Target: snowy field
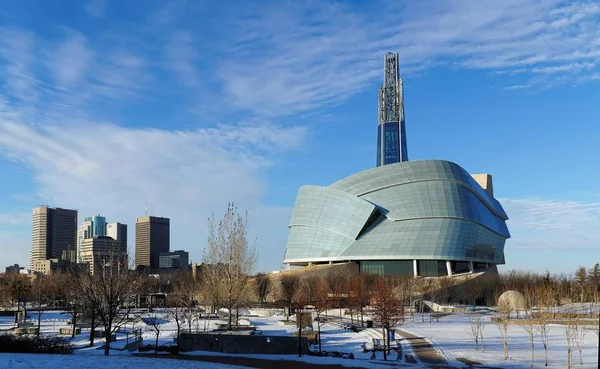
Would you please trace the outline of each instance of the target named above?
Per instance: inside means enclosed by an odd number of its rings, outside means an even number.
[[[212,368],[225,369],[244,368],[242,367],[206,362],[175,360],[166,361],[149,358],[142,358],[130,356],[113,356],[97,358],[92,358],[82,355],[70,355],[66,356],[60,355],[13,354],[0,354],[0,369],[52,369],[56,368],[65,369],[103,369],[107,368],[116,369],[128,369],[132,368],[155,369],[161,369],[167,367],[171,367],[181,369],[208,369]]]
[[[450,314],[430,323],[427,315],[422,323],[420,315],[415,315],[414,320],[407,316],[406,322],[396,328],[428,339],[448,361],[450,366],[458,368],[467,368],[459,359],[466,359],[497,368],[529,368],[531,354],[528,333],[516,324],[509,327],[509,359],[504,361],[502,341],[499,329],[490,321],[492,314],[481,315],[487,323],[484,328],[484,349],[475,350],[474,343],[471,337],[468,314]],[[130,336],[124,333],[117,334],[117,341],[111,344],[111,357],[103,357],[103,350],[99,348],[103,343],[103,339],[96,338],[94,347],[88,347],[88,329],[71,341],[77,349],[74,356],[6,354],[0,354],[0,368],[88,368],[92,369],[104,367],[119,368],[141,367],[151,369],[165,366],[183,368],[226,368],[231,366],[199,361],[188,361],[166,362],[162,359],[132,357],[130,352],[123,349]],[[321,326],[324,351],[353,353],[355,360],[305,356],[301,360],[309,363],[340,364],[347,366],[370,368],[381,368],[382,353],[378,352],[375,360],[371,360],[372,352],[363,352],[363,347],[371,348],[373,340],[382,338],[380,329],[369,329],[356,333],[342,328],[333,318],[339,319],[339,310],[333,310],[328,313],[332,321]],[[285,325],[281,310],[257,311],[246,311],[252,316],[240,319],[240,324],[256,326],[263,336],[292,335],[295,330],[294,325]],[[549,368],[566,368],[567,347],[564,328],[559,325],[552,325],[550,331],[548,348]],[[585,337],[582,355],[583,365],[579,365],[579,352],[574,346],[573,359],[574,367],[584,369],[597,368],[597,334],[590,331]],[[47,335],[57,334],[60,328],[68,327],[69,314],[57,312],[43,312],[42,317],[42,334]],[[159,310],[154,314],[144,314],[140,317],[158,317],[165,323],[160,325],[159,345],[166,346],[173,344],[177,329],[176,325],[166,313]],[[127,324],[127,330],[134,328],[141,330],[145,344],[154,344],[156,336],[152,326],[141,321]],[[226,322],[222,320],[204,320],[192,321],[192,330],[211,330]],[[535,336],[535,368],[544,368],[544,350],[538,335]],[[243,355],[243,357],[273,360],[300,360],[296,355]],[[0,317],[0,332],[13,326],[13,317]],[[412,348],[405,339],[397,341],[405,353],[412,353]],[[218,356],[221,354],[209,352],[193,352],[186,355],[203,356],[201,355]],[[30,322],[37,324],[37,312],[30,312]],[[350,323],[349,317],[344,316],[343,323]],[[396,360],[396,353],[391,353],[391,360]],[[410,367],[427,367],[416,363]],[[404,361],[394,364],[408,365]],[[182,329],[190,327],[184,323]]]

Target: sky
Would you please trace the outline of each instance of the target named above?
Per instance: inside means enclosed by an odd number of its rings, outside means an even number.
[[[600,103],[600,4],[593,1],[518,0],[396,1],[196,1],[20,0],[0,4],[0,266],[29,263],[32,208],[42,204],[79,210],[79,219],[99,213],[111,220],[129,224],[129,249],[133,250],[135,217],[143,216],[147,202],[148,214],[171,218],[171,250],[188,249],[192,261],[201,261],[209,215],[222,216],[231,200],[249,216],[249,234],[259,253],[257,271],[281,270],[292,207],[301,184],[325,185],[375,165],[378,88],[382,81],[384,52],[397,51],[404,85],[409,159],[443,159],[456,162],[471,173],[492,173],[495,193],[511,219],[507,222],[513,237],[506,242],[506,269],[515,269],[566,273],[600,262],[600,175],[596,161],[600,156]]]

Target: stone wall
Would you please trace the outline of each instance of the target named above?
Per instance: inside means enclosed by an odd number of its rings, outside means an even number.
[[[201,333],[182,333],[179,339],[179,347],[181,352],[198,351],[205,351],[240,354],[294,354],[298,353],[298,338],[287,336],[251,335],[235,335],[223,334]],[[301,343],[303,354],[308,352],[308,341],[303,337]]]

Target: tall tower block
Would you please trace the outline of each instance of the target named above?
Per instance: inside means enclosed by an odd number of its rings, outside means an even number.
[[[405,124],[404,105],[403,82],[399,75],[398,60],[398,53],[387,52],[384,57],[384,84],[380,86],[379,97],[379,113],[377,147],[377,166],[379,166],[401,162],[408,161]]]

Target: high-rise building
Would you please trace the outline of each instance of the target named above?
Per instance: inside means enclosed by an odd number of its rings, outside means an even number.
[[[71,251],[75,250],[77,243],[77,210],[73,210],[58,208],[51,208],[47,206],[41,206],[32,210],[32,247],[30,255],[30,266],[33,271],[44,273],[50,273],[52,268],[52,261],[57,262],[62,259],[63,251],[67,255],[72,255]]]
[[[159,256],[159,268],[177,269],[181,268],[181,269],[189,267],[189,253],[185,251],[181,250],[175,250],[177,251],[162,253]]]
[[[111,237],[107,236],[92,236],[94,237],[84,239],[81,246],[81,262],[89,265],[89,272],[93,275],[99,271],[106,267],[127,268],[127,256],[126,249],[117,241]]]
[[[168,218],[145,216],[136,219],[135,257],[135,263],[136,267],[146,267],[152,269],[159,269],[159,257],[161,253],[169,252],[170,248],[170,222]]]
[[[120,243],[124,250],[128,250],[127,225],[121,223],[115,222],[113,223],[108,223],[106,226],[106,236],[112,237],[115,240]]]
[[[377,144],[377,159],[376,163],[377,167],[384,165],[408,161],[407,145],[405,124],[403,82],[399,75],[398,62],[398,53],[386,53],[384,57],[384,82],[379,91],[379,114]]]
[[[91,217],[86,217],[83,223],[78,227],[77,232],[77,261],[81,263],[81,247],[83,240],[97,236],[103,236],[107,235],[106,230],[107,226],[106,222],[106,218],[99,214]]]

